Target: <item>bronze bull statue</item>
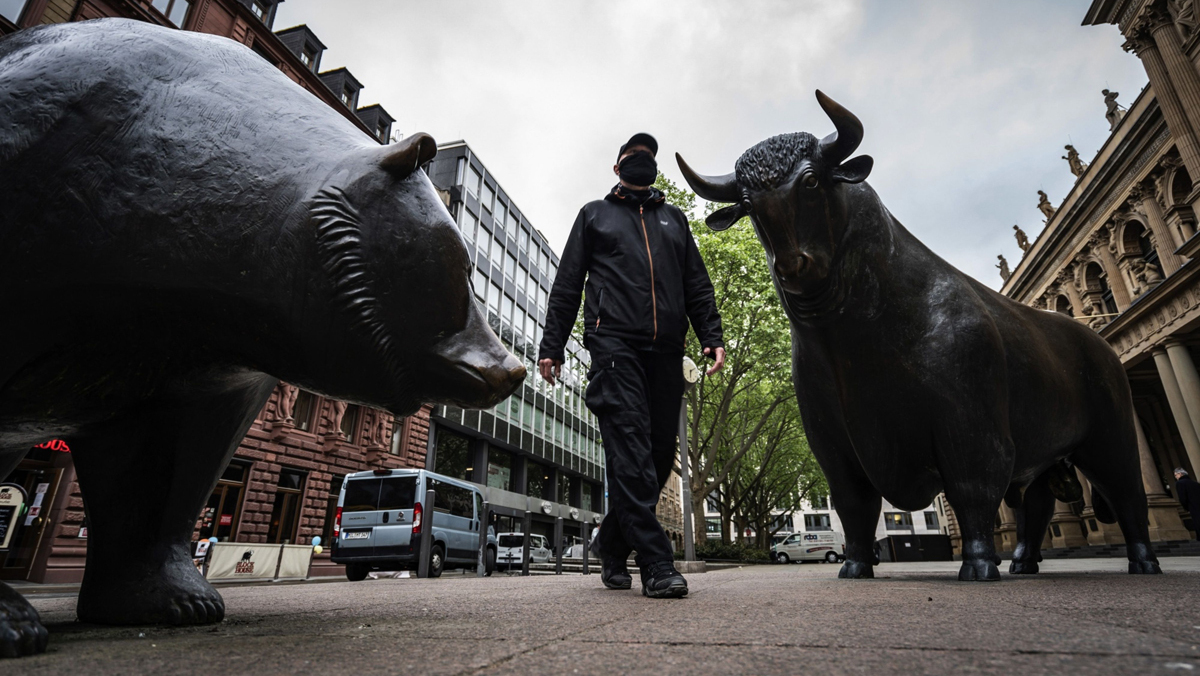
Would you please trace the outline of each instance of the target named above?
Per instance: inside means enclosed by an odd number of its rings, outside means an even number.
[[[848,159],[863,138],[863,127],[854,115],[818,91],[817,98],[837,129],[821,141],[806,132],[775,136],[747,150],[727,176],[701,176],[676,156],[687,182],[702,199],[732,204],[709,215],[708,226],[721,231],[748,215],[766,252],[777,292],[791,323],[794,386],[812,449],[827,477],[836,510],[846,530],[846,559],[839,578],[873,577],[873,542],[883,497],[903,510],[920,510],[944,490],[963,532],[960,580],[999,580],[992,526],[1005,494],[1018,513],[1020,542],[1010,569],[1012,573],[1037,573],[1041,542],[1052,515],[1055,497],[1077,498],[1078,482],[1064,463],[1073,463],[1093,485],[1098,516],[1115,517],[1126,539],[1130,573],[1161,573],[1149,543],[1146,497],[1142,486],[1130,387],[1115,353],[1097,334],[1065,315],[1032,309],[996,293],[939,258],[901,225],[865,182],[874,162],[868,155]]]
[[[6,476],[32,446],[52,438],[65,439],[73,454],[90,527],[85,575],[77,606],[80,621],[113,624],[209,624],[224,618],[223,601],[190,562],[189,542],[195,521],[219,476],[279,378],[330,396],[409,415],[424,401],[489,408],[516,390],[526,371],[488,328],[472,297],[469,256],[456,226],[421,167],[437,153],[433,139],[422,133],[383,147],[252,51],[230,40],[121,20],[100,20],[28,29],[0,39],[0,306],[0,476]],[[20,595],[0,583],[0,655],[12,656],[42,651],[47,639],[36,613]]]

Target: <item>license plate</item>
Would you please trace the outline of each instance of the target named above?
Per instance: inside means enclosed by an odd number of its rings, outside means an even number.
[[[353,532],[346,532],[344,539],[348,540],[361,539],[368,539],[370,535],[370,531],[357,531]]]

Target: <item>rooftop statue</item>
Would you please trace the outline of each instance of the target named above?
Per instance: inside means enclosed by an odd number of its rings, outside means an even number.
[[[1110,122],[1110,131],[1116,129],[1124,115],[1124,111],[1116,100],[1119,95],[1118,91],[1113,93],[1106,89],[1102,91],[1106,108],[1105,118]]]
[[[1006,259],[1002,254],[997,256],[999,262],[994,266],[999,269],[999,273],[1004,283],[1008,282],[1012,275],[1009,265]]]
[[[1029,241],[1025,232],[1018,225],[1014,225],[1013,228],[1015,237],[1019,247],[1024,253],[1028,253],[1032,245]]]
[[[107,624],[198,624],[219,622],[226,612],[220,596],[196,571],[188,548],[194,524],[218,477],[280,378],[323,395],[410,415],[425,401],[484,408],[502,401],[522,383],[525,371],[487,326],[472,296],[469,256],[457,227],[421,167],[437,153],[434,140],[422,133],[383,147],[244,45],[228,39],[114,19],[29,28],[0,39],[0,305],[0,475],[7,475],[33,445],[56,437],[69,441],[89,521],[86,570],[76,607],[80,621]],[[43,651],[47,636],[32,607],[12,589],[0,583],[0,655]],[[296,396],[292,387],[280,415],[290,417]]]
[[[1046,219],[1047,223],[1051,220],[1056,212],[1056,208],[1051,204],[1046,193],[1042,190],[1038,190],[1039,200],[1038,205],[1038,209],[1042,212]]]
[[[1064,147],[1069,153],[1061,158],[1068,161],[1071,172],[1077,177],[1081,177],[1086,170],[1088,165],[1081,160],[1078,151],[1071,145],[1069,144]]]
[[[1072,500],[1078,480],[1062,463],[1069,461],[1091,482],[1098,519],[1119,522],[1126,541],[1130,573],[1160,573],[1149,543],[1146,496],[1142,484],[1130,390],[1124,370],[1110,346],[1095,333],[1069,317],[1024,306],[988,288],[940,259],[899,223],[865,181],[874,164],[870,156],[851,157],[863,137],[863,124],[846,109],[818,91],[816,96],[837,130],[821,140],[805,132],[775,136],[748,149],[725,176],[701,176],[679,158],[679,166],[692,189],[706,201],[729,204],[706,217],[714,230],[728,229],[747,215],[765,249],[777,292],[791,323],[794,386],[811,447],[825,473],[846,537],[846,559],[840,578],[873,577],[875,535],[883,497],[904,511],[924,508],[943,490],[956,515],[963,535],[960,580],[999,580],[993,530],[1002,499],[1017,510],[1020,540],[1010,570],[1014,573],[1036,573],[1044,536],[1057,499]]]

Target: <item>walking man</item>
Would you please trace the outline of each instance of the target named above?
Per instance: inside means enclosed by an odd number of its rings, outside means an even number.
[[[1200,484],[1191,478],[1188,472],[1182,468],[1175,468],[1174,473],[1176,480],[1176,493],[1181,505],[1191,513],[1193,527],[1197,532],[1197,539],[1200,540]]]
[[[620,148],[614,171],[621,181],[602,199],[588,203],[580,210],[561,258],[558,273],[549,298],[545,328],[539,351],[539,372],[552,386],[560,375],[564,347],[577,316],[581,292],[585,291],[584,340],[592,360],[585,403],[598,419],[606,457],[610,508],[591,546],[602,561],[602,582],[610,589],[630,589],[633,581],[625,563],[629,554],[636,549],[644,596],[673,599],[687,595],[687,581],[675,570],[670,542],[654,514],[659,495],[674,467],[679,406],[684,389],[682,360],[689,319],[705,354],[714,360],[709,375],[723,367],[725,356],[720,318],[715,306],[713,288],[683,212],[666,202],[663,194],[652,186],[657,174],[657,142],[650,134],[638,133]]]

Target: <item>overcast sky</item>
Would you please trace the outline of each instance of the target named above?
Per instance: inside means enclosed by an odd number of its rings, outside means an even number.
[[[276,30],[305,22],[327,46],[321,68],[347,67],[365,85],[359,104],[381,103],[396,119],[395,131],[431,133],[439,142],[465,139],[527,217],[560,251],[579,206],[601,196],[616,182],[611,169],[617,149],[634,131],[649,131],[660,141],[659,166],[671,179],[683,183],[673,158],[677,150],[701,173],[726,174],[746,147],[775,134],[806,130],[822,137],[833,129],[812,95],[818,87],[855,113],[865,125],[861,150],[877,160],[869,181],[898,219],[943,258],[996,289],[1000,285],[995,256],[1004,253],[1013,268],[1021,257],[1010,226],[1020,224],[1033,240],[1043,227],[1036,191],[1043,188],[1056,206],[1075,181],[1061,155],[1070,141],[1088,161],[1109,136],[1100,89],[1118,90],[1127,106],[1147,83],[1138,58],[1121,50],[1122,39],[1115,26],[1081,27],[1090,0],[917,1],[895,0],[782,0],[530,1],[286,0],[277,12]]]

